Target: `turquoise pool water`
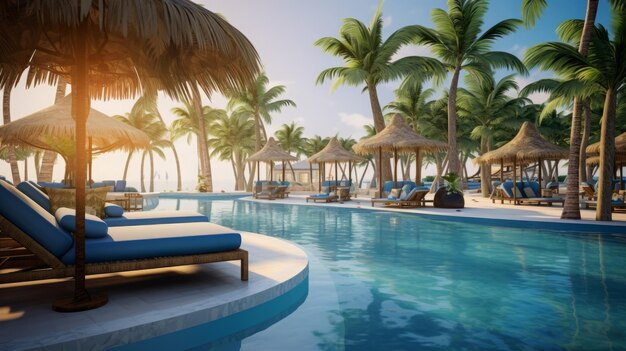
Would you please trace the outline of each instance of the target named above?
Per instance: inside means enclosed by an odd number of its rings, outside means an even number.
[[[626,350],[626,236],[548,231],[533,229],[494,227],[467,223],[432,220],[416,215],[320,206],[295,206],[227,199],[211,200],[196,197],[187,199],[162,198],[157,209],[190,209],[206,213],[213,222],[241,230],[266,234],[295,242],[306,250],[310,258],[309,291],[306,301],[292,313],[255,334],[229,338],[213,345],[192,345],[199,349],[238,350],[566,350]]]

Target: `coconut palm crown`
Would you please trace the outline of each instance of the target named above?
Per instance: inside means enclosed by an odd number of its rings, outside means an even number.
[[[418,25],[414,26],[417,33],[416,38],[416,43],[430,47],[435,56],[439,57],[447,69],[453,73],[449,89],[448,110],[448,120],[449,170],[461,175],[461,165],[459,160],[456,136],[457,112],[456,106],[457,90],[460,74],[463,70],[477,77],[488,75],[491,69],[503,68],[515,70],[523,74],[527,73],[525,66],[518,58],[508,52],[490,51],[495,40],[515,31],[522,21],[515,19],[507,19],[498,23],[481,33],[484,17],[488,8],[488,0],[448,0],[448,11],[441,9],[433,9],[432,14],[434,29],[428,28]]]

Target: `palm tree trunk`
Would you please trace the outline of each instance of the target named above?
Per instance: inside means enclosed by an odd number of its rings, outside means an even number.
[[[154,192],[154,163],[153,152],[151,151],[149,151],[150,169],[150,177],[149,190],[150,192]]]
[[[199,154],[201,173],[208,192],[213,192],[212,177],[208,150],[206,130],[204,116],[202,110],[201,100],[197,85],[192,88],[194,110],[198,120],[198,129],[197,138],[199,147],[200,155]]]
[[[489,197],[491,193],[491,164],[482,163],[480,166],[481,191],[481,197],[485,198]],[[481,137],[481,155],[485,154],[488,151],[486,138]]]
[[[231,154],[231,159],[230,159],[234,177],[235,181],[235,187],[234,187],[236,191],[239,190],[239,184],[237,171],[234,158]]]
[[[596,220],[601,221],[612,221],[612,212],[611,203],[613,190],[612,181],[614,174],[615,134],[616,96],[614,89],[610,87],[607,90],[605,100],[601,125],[600,152],[600,170],[597,193],[598,195],[596,213]]]
[[[590,134],[591,122],[591,114],[590,101],[586,100],[583,105],[583,121],[584,125],[583,134],[581,141],[580,154],[580,159],[579,174],[581,182],[587,182],[588,180],[587,174],[588,176],[586,161],[586,147],[587,149]]]
[[[141,164],[140,175],[140,186],[141,192],[145,192],[146,191],[145,187],[144,178],[144,169],[145,159],[147,151],[144,151],[142,154]]]
[[[46,150],[44,153],[40,169],[38,173],[38,180],[45,182],[51,182],[52,181],[54,165],[58,154],[52,151]],[[56,90],[55,97],[55,103],[58,103],[66,95],[67,81],[63,79],[59,79]]]
[[[178,154],[176,149],[173,143],[172,142],[171,148],[175,159],[177,175],[177,191],[181,191],[182,189],[182,180],[181,175],[180,162]]]
[[[568,168],[565,201],[561,219],[580,219],[579,192],[579,170],[581,137],[580,133],[581,125],[580,116],[582,108],[578,99],[575,97],[571,124],[569,161]],[[583,56],[587,56],[592,31],[594,27],[598,4],[598,0],[588,0],[586,15],[579,48],[579,53]]]
[[[255,114],[254,118],[255,128],[255,151],[259,151],[262,147],[261,138],[261,118],[259,113],[258,110]]]
[[[24,181],[28,181],[29,180],[28,169],[28,158],[27,156],[24,160]]]
[[[8,157],[12,174],[12,180],[15,185],[21,182],[19,170],[15,153],[15,150],[13,146],[8,146]],[[10,102],[12,87],[13,86],[9,85],[3,90],[3,123],[7,124],[11,122],[10,106]]]
[[[249,178],[246,187],[246,191],[248,192],[252,191],[252,189],[254,185],[254,181],[256,173],[256,169],[254,166],[254,162],[248,162],[249,176]]]
[[[127,181],[127,175],[129,167],[129,165],[133,152],[134,151],[130,151],[127,158],[125,165],[123,176],[123,180]]]
[[[456,131],[456,124],[457,114],[456,101],[458,86],[458,84],[461,68],[459,64],[455,69],[452,78],[449,91],[448,102],[448,148],[449,172],[453,172],[459,175],[461,174],[460,162],[458,153]]]
[[[295,170],[294,170],[292,165],[291,162],[288,161],[289,166],[291,170],[293,182],[296,182],[296,179]],[[285,179],[282,180],[285,181]]]
[[[367,162],[362,174],[362,176],[360,178],[359,184],[359,188],[361,188],[362,187],[362,183],[364,179],[364,177],[369,167],[370,162]]]
[[[385,123],[378,97],[376,85],[369,81],[368,80],[367,85],[368,90],[375,128],[377,133],[380,133],[385,127]],[[390,158],[386,156],[383,156],[382,161],[382,175],[383,179],[388,180],[392,179]],[[380,167],[381,165],[376,166]]]

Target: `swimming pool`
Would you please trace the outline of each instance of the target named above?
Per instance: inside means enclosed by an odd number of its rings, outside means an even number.
[[[562,350],[626,349],[626,238],[616,235],[582,234],[519,228],[506,228],[428,219],[419,215],[319,206],[296,206],[228,199],[193,198],[162,198],[157,209],[195,209],[210,216],[211,221],[240,230],[261,233],[290,240],[305,248],[310,259],[309,296],[297,310],[264,330],[241,339],[230,339],[212,346],[216,349],[267,350],[452,350],[456,349],[505,350],[511,349]]]

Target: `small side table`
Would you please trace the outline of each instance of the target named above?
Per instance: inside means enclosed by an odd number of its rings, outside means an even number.
[[[548,198],[554,197],[553,196],[553,190],[551,189],[541,189],[541,197]]]

